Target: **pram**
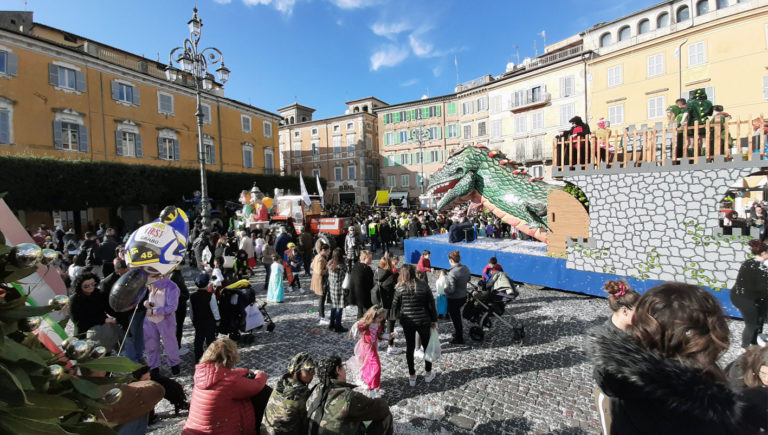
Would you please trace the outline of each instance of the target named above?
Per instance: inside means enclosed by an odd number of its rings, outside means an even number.
[[[516,285],[506,273],[500,271],[493,274],[482,289],[470,281],[467,285],[470,289],[467,296],[467,301],[463,309],[463,317],[473,323],[478,325],[470,327],[469,334],[474,341],[482,341],[485,334],[484,328],[491,329],[493,316],[511,329],[513,341],[522,344],[525,334],[523,325],[516,321],[516,327],[501,317],[504,312],[506,304],[515,300],[519,295]]]
[[[228,334],[231,339],[236,340],[240,339],[242,333],[248,333],[261,328],[266,324],[266,332],[274,331],[275,325],[265,308],[266,302],[256,300],[255,291],[247,280],[240,280],[221,289],[218,302],[221,319],[219,333]]]

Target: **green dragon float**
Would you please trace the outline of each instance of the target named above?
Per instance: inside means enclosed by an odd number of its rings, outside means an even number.
[[[435,195],[444,194],[438,205],[438,210],[445,210],[455,202],[468,200],[480,204],[504,222],[516,229],[542,242],[546,242],[549,228],[547,224],[547,196],[551,190],[563,190],[563,187],[541,181],[541,177],[537,178],[532,177],[524,170],[520,170],[500,152],[481,146],[468,146],[456,151],[449,156],[444,167],[431,176],[427,194]]]

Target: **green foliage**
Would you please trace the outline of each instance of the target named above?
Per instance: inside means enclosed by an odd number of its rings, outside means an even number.
[[[682,223],[686,228],[686,234],[690,236],[695,245],[706,247],[711,245],[720,246],[725,242],[736,242],[741,243],[744,248],[747,248],[750,237],[746,236],[728,235],[717,233],[713,236],[704,234],[704,230],[702,226],[691,220]],[[705,286],[717,291],[727,288],[727,282],[721,282],[714,278],[713,272],[703,269],[698,262],[689,260],[684,267],[685,274],[693,280],[700,286]],[[751,253],[746,256],[750,257]]]
[[[16,210],[23,209],[35,210],[80,209],[88,207],[115,207],[123,205],[146,204],[164,205],[178,203],[183,195],[190,197],[193,191],[199,189],[200,181],[199,169],[168,166],[137,165],[109,162],[93,162],[85,160],[66,160],[38,157],[0,156],[0,187],[11,191],[5,199],[11,208]],[[286,176],[221,172],[207,170],[209,196],[216,200],[236,200],[241,190],[251,188],[254,182],[264,193],[271,193],[277,187],[299,192],[299,179],[295,176]],[[309,182],[308,189],[313,192],[314,183]],[[321,180],[324,190],[326,186],[325,180]]]
[[[61,305],[29,306],[28,296],[11,284],[13,280],[24,278],[35,271],[35,267],[19,265],[21,260],[15,256],[16,251],[5,246],[5,240],[0,232],[0,278],[0,313],[0,433],[25,435],[30,434],[53,434],[57,435],[80,434],[115,434],[105,422],[92,421],[94,415],[100,415],[99,410],[107,406],[104,400],[104,388],[100,384],[120,383],[124,378],[82,378],[79,368],[120,373],[128,373],[139,368],[137,364],[123,357],[92,357],[90,352],[75,359],[73,354],[54,354],[45,347],[31,330],[34,320],[62,307]]]
[[[570,194],[582,203],[586,210],[589,211],[589,201],[587,197],[580,187],[574,184],[567,181],[565,186],[564,191]]]
[[[659,255],[656,248],[653,248],[647,255],[645,261],[641,264],[637,266],[638,270],[638,274],[630,275],[630,277],[643,281],[647,281],[650,277],[650,273],[652,270],[660,268],[659,263]]]

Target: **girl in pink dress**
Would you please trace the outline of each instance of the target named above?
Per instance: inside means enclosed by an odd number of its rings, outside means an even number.
[[[371,398],[376,398],[379,394],[381,371],[381,366],[378,351],[378,343],[381,338],[387,339],[389,335],[383,333],[382,323],[386,318],[387,310],[377,306],[372,306],[358,322],[358,332],[359,339],[355,349],[355,354],[360,365],[360,378],[368,389]]]

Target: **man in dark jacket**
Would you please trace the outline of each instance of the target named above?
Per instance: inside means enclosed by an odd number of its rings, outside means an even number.
[[[179,355],[185,355],[190,351],[186,348],[182,347],[181,342],[183,331],[183,327],[187,312],[187,303],[190,297],[190,293],[186,285],[181,271],[177,268],[172,273],[169,279],[178,286],[179,290],[178,305],[175,312],[176,322],[176,334],[179,350]]]
[[[80,251],[78,255],[84,259],[84,263],[86,267],[91,267],[91,268],[100,264],[96,257],[96,251],[99,245],[95,234],[89,231],[85,233],[85,238],[80,247]]]
[[[450,226],[449,233],[449,243],[455,243],[460,242],[465,240],[465,230],[472,229],[472,223],[465,221],[461,223],[456,223]]]
[[[467,284],[471,277],[470,269],[465,265],[461,264],[460,250],[450,252],[448,256],[449,260],[450,268],[446,276],[447,284],[445,289],[448,305],[448,311],[455,329],[454,337],[451,344],[464,344],[463,331],[463,326],[461,313],[461,309],[466,301],[467,291]]]
[[[313,389],[307,403],[307,411],[309,419],[309,433],[318,435],[345,434],[393,434],[393,420],[386,399],[382,398],[372,399],[354,390],[357,386],[346,382],[346,369],[340,357],[332,356],[321,361],[318,368],[318,375],[321,381]],[[367,421],[371,422],[367,427],[363,423]]]
[[[204,351],[216,338],[216,331],[221,319],[215,297],[208,290],[210,279],[209,275],[205,274],[201,274],[196,277],[195,282],[197,290],[189,296],[192,323],[195,330],[194,346],[195,364],[199,361],[202,356]]]
[[[374,275],[369,265],[371,264],[372,258],[370,251],[364,250],[360,254],[360,262],[354,264],[350,272],[351,286],[350,292],[358,309],[358,319],[360,319],[367,310],[373,305],[371,299],[371,293],[374,283]]]
[[[275,241],[274,246],[275,250],[278,254],[278,255],[282,256],[284,252],[288,249],[288,244],[294,241],[291,236],[284,227],[278,227],[278,235]]]
[[[304,270],[306,276],[310,276],[310,266],[313,259],[314,240],[312,235],[308,228],[305,228],[301,235],[299,237],[299,247],[300,251],[303,261]]]
[[[96,258],[102,265],[102,272],[105,277],[114,272],[114,267],[113,262],[116,255],[115,251],[119,243],[117,240],[115,230],[112,228],[107,228],[102,242],[98,247],[96,251]]]
[[[408,237],[411,238],[419,237],[421,235],[420,232],[420,223],[416,217],[415,216],[411,216],[411,217],[408,224]]]

